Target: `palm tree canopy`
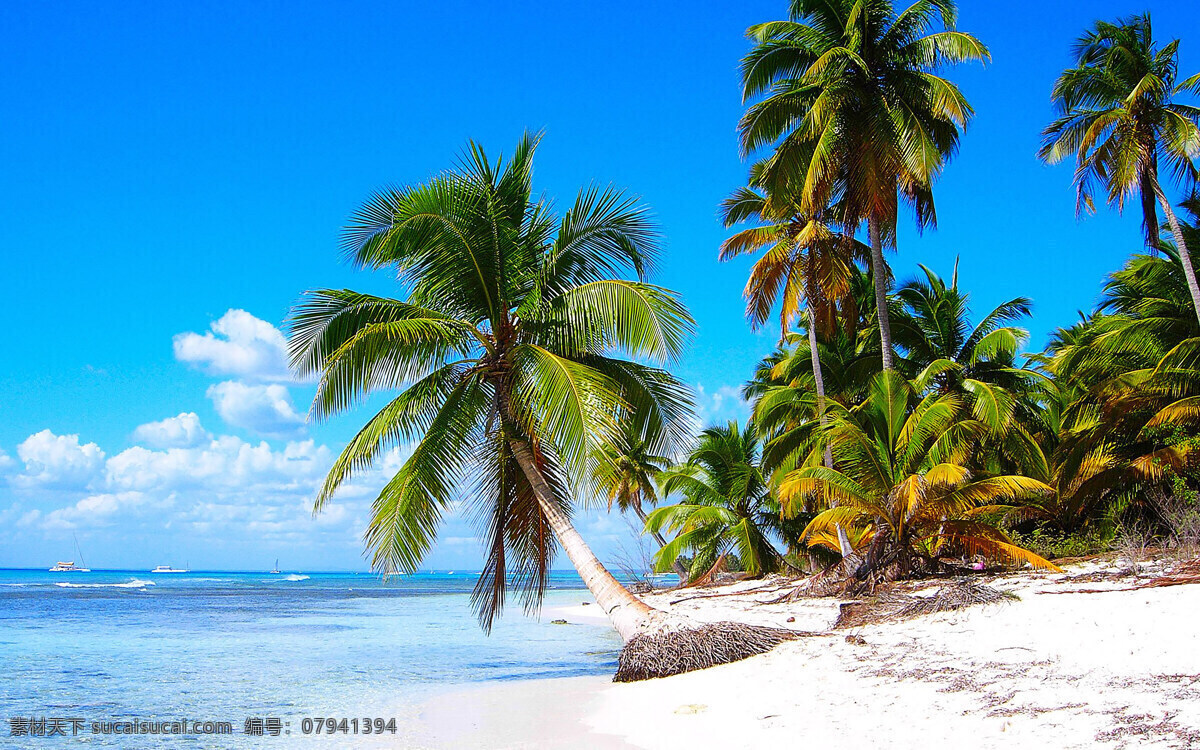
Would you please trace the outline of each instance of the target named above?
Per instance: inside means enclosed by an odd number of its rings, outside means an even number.
[[[897,306],[893,313],[895,339],[905,352],[906,366],[915,376],[914,383],[919,390],[934,388],[943,393],[956,392],[993,431],[1006,430],[1014,410],[1022,417],[1031,418],[1039,409],[1034,401],[1043,396],[1048,384],[1047,378],[1027,361],[1019,366],[1016,361],[1029,337],[1027,330],[1015,324],[1029,317],[1033,306],[1029,298],[1019,297],[1000,304],[974,325],[971,321],[970,296],[959,288],[957,262],[949,284],[926,266],[920,266],[924,276],[905,282],[896,293]]]
[[[853,225],[866,216],[894,217],[898,190],[916,207],[919,225],[936,222],[929,186],[957,149],[960,132],[974,112],[957,86],[937,73],[945,65],[990,58],[987,49],[977,38],[955,29],[956,9],[953,0],[918,0],[898,13],[890,0],[792,0],[789,20],[754,25],[746,32],[756,45],[741,63],[745,99],[762,98],[749,108],[739,125],[746,154],[769,145],[777,146],[765,170],[768,183],[787,182],[798,184],[807,212],[824,208],[841,191]]]
[[[783,558],[768,539],[771,532],[781,530],[779,508],[773,497],[760,465],[760,447],[752,424],[742,428],[735,422],[705,429],[684,462],[660,474],[662,496],[677,494],[683,498],[679,503],[661,506],[649,515],[646,528],[654,533],[666,528],[678,535],[655,556],[657,570],[666,571],[684,552],[691,551],[693,556],[689,579],[694,580],[709,572],[726,553],[736,553],[747,572],[754,575],[780,570]]]
[[[974,454],[988,428],[968,414],[956,394],[920,396],[902,376],[888,370],[875,377],[867,401],[852,409],[840,411],[824,433],[834,452],[836,469],[808,464],[788,474],[780,485],[780,497],[785,513],[796,513],[805,506],[820,503],[830,506],[810,522],[803,535],[811,543],[837,550],[837,525],[853,528],[863,544],[880,534],[887,535],[902,567],[911,568],[914,556],[931,562],[941,556],[976,554],[1053,569],[1054,565],[1017,546],[986,520],[988,514],[1000,513],[1028,497],[1052,491],[1046,484],[1023,476],[989,476],[972,469]]]
[[[738,231],[722,243],[719,259],[724,262],[740,255],[764,252],[753,267],[744,292],[747,317],[754,329],[764,325],[778,303],[781,338],[801,319],[802,308],[806,305],[824,331],[834,329],[839,308],[852,292],[851,284],[855,272],[854,263],[867,257],[870,250],[832,225],[835,217],[842,213],[838,207],[807,213],[795,194],[762,186],[763,166],[760,162],[751,169],[750,185],[739,189],[721,203],[720,214],[726,228],[747,222],[754,225]]]
[[[1178,39],[1160,47],[1154,40],[1150,15],[1146,13],[1112,22],[1100,21],[1077,41],[1074,48],[1075,67],[1064,71],[1055,84],[1053,95],[1058,117],[1045,129],[1039,157],[1052,164],[1075,157],[1079,212],[1094,212],[1094,193],[1100,188],[1108,202],[1122,208],[1131,194],[1140,193],[1147,246],[1157,248],[1159,234],[1156,187],[1161,160],[1174,180],[1191,186],[1200,174],[1195,160],[1200,153],[1200,108],[1175,101],[1182,93],[1200,93],[1200,73],[1179,81],[1178,60]]]
[[[556,547],[545,514],[514,452],[514,444],[531,448],[563,514],[570,513],[569,490],[588,486],[596,453],[616,439],[618,422],[630,423],[638,438],[663,446],[681,443],[689,434],[690,392],[671,375],[646,363],[676,361],[693,329],[693,321],[675,293],[644,282],[658,255],[658,236],[643,207],[614,189],[584,189],[561,216],[532,192],[532,166],[538,138],[526,134],[508,160],[491,160],[472,142],[459,166],[421,184],[376,192],[354,215],[343,235],[346,254],[357,267],[394,272],[407,297],[401,300],[331,289],[312,291],[289,315],[291,362],[300,373],[320,375],[311,415],[319,420],[354,405],[370,392],[400,390],[347,445],[330,470],[313,508],[317,512],[343,486],[394,446],[411,445],[411,455],[377,495],[365,537],[374,568],[383,572],[415,570],[433,543],[444,515],[455,500],[464,499],[487,541],[487,562],[472,599],[485,629],[502,606],[509,581],[520,588],[526,609],[539,605]]]
[[[608,511],[615,506],[622,512],[632,511],[639,515],[644,504],[654,505],[658,502],[657,477],[672,463],[669,457],[656,455],[650,442],[628,430],[624,430],[618,442],[601,446],[592,474],[593,483],[600,496],[606,500]]]

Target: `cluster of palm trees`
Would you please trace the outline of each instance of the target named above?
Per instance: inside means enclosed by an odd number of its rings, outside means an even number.
[[[1015,545],[1001,528],[1042,526],[1066,534],[1115,519],[1165,483],[1188,497],[1196,486],[1200,297],[1188,248],[1196,228],[1179,217],[1163,183],[1192,188],[1198,176],[1200,110],[1177,99],[1200,90],[1200,75],[1178,81],[1178,42],[1157,46],[1148,14],[1096,25],[1075,44],[1076,66],[1062,74],[1052,93],[1059,117],[1045,129],[1041,158],[1051,163],[1074,157],[1080,210],[1091,210],[1097,188],[1120,209],[1128,196],[1140,196],[1150,256],[1138,256],[1112,278],[1097,314],[1057,334],[1045,354],[1021,356],[1029,337],[1020,324],[1032,311],[1024,297],[1001,304],[974,324],[955,269],[948,284],[929,268],[895,290],[882,250],[895,244],[899,204],[909,205],[919,229],[935,225],[932,185],[952,156],[973,110],[954,84],[940,74],[951,64],[989,59],[985,45],[955,28],[955,3],[920,0],[898,12],[889,0],[793,1],[788,19],[750,28],[754,46],[741,67],[748,107],[740,126],[746,155],[761,155],[746,186],[735,191],[720,207],[726,225],[737,230],[721,248],[721,259],[757,254],[745,291],[748,321],[757,328],[777,316],[782,341],[744,390],[756,405],[748,432],[762,441],[759,474],[768,478],[757,507],[777,508],[780,519],[808,518],[799,534],[763,525],[790,553],[816,546],[854,562],[856,576],[884,571],[897,576],[937,568],[944,557],[980,557],[1045,567],[1053,564]],[[663,551],[675,554],[684,539],[697,560],[720,560],[720,548],[701,551],[702,529],[720,516],[662,508],[649,518],[672,519],[681,535]],[[759,553],[748,571],[788,566],[788,555]],[[1157,217],[1160,207],[1167,220],[1168,242]],[[728,508],[746,504],[731,496]]]
[[[562,213],[532,193],[532,166],[538,138],[527,135],[507,159],[492,159],[473,143],[458,166],[420,185],[378,192],[355,214],[343,237],[346,254],[358,266],[395,273],[408,298],[400,300],[330,289],[311,292],[289,318],[293,365],[320,378],[312,413],[318,419],[348,408],[376,390],[398,392],[351,440],[329,473],[314,510],[392,447],[411,444],[412,454],[376,497],[365,539],[375,567],[384,573],[415,569],[434,542],[444,515],[461,501],[473,512],[486,543],[486,564],[472,598],[481,623],[488,629],[514,587],[528,609],[539,604],[560,545],[626,642],[689,631],[630,595],[595,557],[571,522],[575,500],[592,498],[637,515],[660,546],[654,565],[695,583],[731,564],[755,575],[827,560],[852,578],[909,575],[968,560],[1054,567],[1014,542],[1005,529],[1043,527],[1069,534],[1132,512],[1150,488],[1193,493],[1200,477],[1200,291],[1188,247],[1200,242],[1200,201],[1170,201],[1169,191],[1196,185],[1200,110],[1177,100],[1200,89],[1200,75],[1178,80],[1176,43],[1157,45],[1147,15],[1097,25],[1076,44],[1077,66],[1063,73],[1052,94],[1060,116],[1045,130],[1044,160],[1075,159],[1080,210],[1091,210],[1098,188],[1119,208],[1130,195],[1140,197],[1148,249],[1112,276],[1097,311],[1056,334],[1044,353],[1023,356],[1031,301],[1018,297],[973,320],[968,293],[930,269],[895,288],[885,252],[895,250],[902,213],[921,230],[937,226],[933,186],[954,155],[973,109],[946,73],[953,65],[990,59],[985,44],[957,28],[954,0],[919,0],[900,10],[889,0],[792,0],[787,19],[753,26],[742,72],[747,109],[739,127],[750,179],[720,206],[730,235],[719,256],[757,255],[745,292],[750,325],[780,324],[780,344],[759,366],[743,392],[754,403],[752,420],[695,431],[690,391],[666,369],[683,355],[695,324],[676,294],[651,283],[660,239],[644,208],[616,190],[584,189]]]

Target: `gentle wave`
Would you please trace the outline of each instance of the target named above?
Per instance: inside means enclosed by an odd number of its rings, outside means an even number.
[[[103,588],[107,587],[120,588],[143,588],[147,586],[154,586],[156,582],[150,581],[144,581],[139,579],[135,579],[126,583],[119,583],[103,584],[99,583],[87,584],[80,584],[65,582],[60,582],[53,584],[59,587],[78,588]]]
[[[295,582],[307,580],[311,577],[306,575],[302,575],[290,574],[281,580]]]

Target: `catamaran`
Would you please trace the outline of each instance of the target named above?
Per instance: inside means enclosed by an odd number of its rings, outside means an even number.
[[[279,561],[280,560],[276,559],[274,567],[270,572],[272,574],[279,574],[282,572],[279,568]]]
[[[78,545],[77,537],[73,533],[75,551],[80,560],[81,565],[77,565],[72,561],[57,561],[54,566],[49,569],[49,572],[90,572],[90,568],[87,568]]]
[[[53,567],[49,568],[49,572],[90,572],[89,568],[76,565],[73,561],[57,561]]]

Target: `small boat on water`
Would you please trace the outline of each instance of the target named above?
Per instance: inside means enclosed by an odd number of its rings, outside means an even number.
[[[176,569],[169,565],[160,565],[148,572],[151,573],[186,573],[190,571],[187,569]]]
[[[274,567],[270,572],[272,574],[279,574],[282,572],[279,568],[279,561],[280,560],[276,559]]]
[[[74,561],[57,561],[53,567],[49,568],[49,572],[90,572],[89,568],[74,564]]]

